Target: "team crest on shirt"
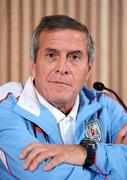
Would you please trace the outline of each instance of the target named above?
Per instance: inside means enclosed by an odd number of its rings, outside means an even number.
[[[89,122],[86,124],[85,125],[85,137],[87,138],[91,138],[89,139],[93,140],[97,142],[101,142],[102,138],[102,130],[99,122],[98,119],[94,119],[96,120],[93,120]]]

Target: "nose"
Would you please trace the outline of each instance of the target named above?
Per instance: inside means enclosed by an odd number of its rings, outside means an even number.
[[[65,59],[62,59],[57,62],[57,66],[55,72],[57,74],[64,75],[68,75],[70,71],[69,72],[69,68]]]

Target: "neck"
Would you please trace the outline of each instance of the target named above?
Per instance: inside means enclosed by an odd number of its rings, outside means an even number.
[[[60,105],[49,102],[50,103],[55,107],[65,114],[67,116],[70,112],[74,105],[74,103],[65,105],[62,105],[58,104]]]
[[[72,108],[71,109],[67,109],[67,108],[63,106],[64,107],[57,108],[67,116],[70,112]]]

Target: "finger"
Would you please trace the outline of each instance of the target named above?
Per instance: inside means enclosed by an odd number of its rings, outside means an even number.
[[[39,149],[35,148],[34,150],[30,152],[26,158],[24,163],[23,166],[24,169],[28,169],[35,159],[38,157],[42,150],[41,150],[38,148]]]
[[[116,136],[115,142],[113,143],[118,144],[124,143],[123,142],[123,140],[126,135],[127,131],[127,125],[124,125],[122,129],[121,128]]]
[[[64,162],[63,157],[60,155],[55,156],[52,160],[51,160],[44,166],[44,170],[48,171],[60,164]]]
[[[122,144],[127,144],[127,136],[125,136],[122,142]]]
[[[31,154],[30,153],[31,159],[27,160],[29,161],[28,164],[29,162],[28,167],[31,171],[34,171],[39,165],[39,164],[45,160],[46,160],[55,156],[56,155],[56,151],[53,150],[48,148],[49,149],[45,148],[42,149],[42,147],[40,147],[40,151],[38,151],[38,154],[37,156],[35,155],[35,157],[33,153],[33,158]],[[37,150],[35,150],[35,154],[36,154],[37,152]]]
[[[35,142],[33,143],[32,143],[26,146],[22,151],[19,156],[20,159],[24,159],[27,155],[34,147],[38,147],[42,145],[41,143]]]
[[[118,133],[115,139],[114,143],[117,144],[121,144],[123,139],[123,136],[119,133]]]
[[[41,162],[42,163],[44,160],[48,160],[47,159],[52,157],[53,156],[48,153],[42,152],[44,153],[40,153],[38,156],[37,155],[35,159],[33,159],[33,160],[29,167],[30,170],[33,171],[36,169],[37,169],[37,168]]]

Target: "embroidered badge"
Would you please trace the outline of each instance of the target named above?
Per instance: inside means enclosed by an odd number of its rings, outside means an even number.
[[[86,124],[85,125],[85,137],[87,138],[91,138],[89,139],[93,140],[97,142],[101,142],[102,138],[102,130],[99,122],[98,119],[94,119],[96,120],[93,120],[89,122]]]

